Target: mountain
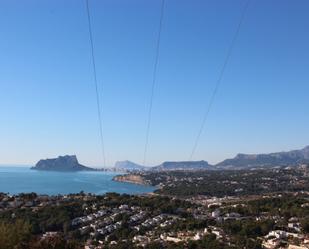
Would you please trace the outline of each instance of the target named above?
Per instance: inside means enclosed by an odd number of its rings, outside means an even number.
[[[93,170],[95,169],[84,166],[80,164],[79,163],[76,156],[74,155],[71,156],[68,155],[64,156],[59,156],[58,158],[41,160],[33,167],[30,169],[49,171],[67,171],[65,172],[74,171],[78,171]]]
[[[117,161],[114,166],[115,169],[131,171],[140,170],[146,170],[149,168],[144,166],[143,166],[127,160],[125,161]]]
[[[209,162],[205,161],[185,161],[175,162],[169,161],[171,162],[163,162],[161,165],[157,166],[151,168],[151,170],[158,171],[180,170],[194,170],[211,169],[212,166],[207,163]]]
[[[286,152],[281,152],[266,154],[238,154],[235,158],[231,159],[227,159],[219,163],[215,166],[220,167],[227,168],[236,168],[259,167],[265,167],[286,166],[290,166],[297,165],[301,163],[309,163],[309,146],[308,146],[300,150],[294,150]]]
[[[160,171],[181,170],[194,170],[211,169],[212,166],[207,163],[209,162],[203,161],[186,161],[174,162],[172,161],[168,162],[164,162],[158,166],[150,167],[143,166],[130,161],[118,161],[120,162],[116,162],[114,168],[119,170],[132,171],[146,171],[144,170],[151,171]]]

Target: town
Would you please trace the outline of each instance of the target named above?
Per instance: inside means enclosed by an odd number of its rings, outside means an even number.
[[[16,248],[16,245],[22,245],[22,248],[82,248],[89,249],[112,248],[263,248],[272,249],[276,248],[303,249],[309,248],[309,195],[307,167],[302,167],[295,169],[272,169],[244,172],[227,171],[220,174],[220,180],[209,172],[169,172],[169,177],[162,172],[159,184],[160,188],[154,193],[142,195],[122,195],[114,193],[109,193],[102,195],[95,195],[82,192],[77,194],[50,196],[32,193],[15,195],[1,193],[0,198],[0,231],[6,231],[0,233],[0,248]],[[214,177],[214,182],[223,183],[228,194],[223,194],[218,184],[217,190],[213,189],[207,194],[195,194],[196,189],[202,189],[196,185],[206,183],[201,179],[207,175]],[[260,177],[256,182],[256,186],[260,186],[261,182],[268,187],[258,188],[256,192],[250,191],[243,186],[249,186],[252,178],[257,173]],[[145,179],[159,180],[157,176],[149,175],[142,173]],[[191,195],[187,195],[193,184],[196,188]],[[179,182],[183,189],[183,193],[178,192]],[[172,187],[176,189],[175,194],[171,194]],[[194,179],[198,174],[200,180]],[[241,176],[242,180],[234,181]],[[278,188],[283,184],[285,189]],[[169,190],[164,194],[166,186]],[[17,238],[12,241],[12,236]],[[272,176],[271,172],[277,173]],[[164,178],[169,181],[163,182]]]

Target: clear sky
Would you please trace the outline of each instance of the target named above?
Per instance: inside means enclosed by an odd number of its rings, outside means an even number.
[[[1,0],[0,8],[0,163],[15,164],[34,164],[37,160],[67,154],[76,154],[82,163],[92,166],[102,166],[95,97],[85,3],[81,0],[30,0],[26,1]],[[204,131],[193,160],[207,160],[214,163],[240,152],[247,153],[271,152],[301,148],[309,144],[309,2],[305,0],[252,0],[250,4]],[[239,19],[245,2],[241,0],[166,0],[157,81],[154,95],[147,164],[154,165],[166,160],[188,160],[193,144]],[[89,0],[91,10],[100,94],[103,104],[104,133],[107,164],[112,166],[115,161],[128,159],[138,163],[142,163],[156,43],[160,13],[160,0]]]

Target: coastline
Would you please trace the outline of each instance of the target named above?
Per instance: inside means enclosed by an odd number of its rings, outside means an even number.
[[[118,175],[114,176],[112,180],[116,182],[122,182],[134,184],[139,185],[147,186],[151,186],[141,175],[131,174],[127,174],[123,175]]]

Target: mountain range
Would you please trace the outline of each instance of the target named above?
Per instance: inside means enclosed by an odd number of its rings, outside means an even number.
[[[232,159],[227,159],[214,166],[221,168],[238,168],[259,167],[263,167],[286,166],[294,166],[303,163],[309,163],[309,146],[308,146],[300,150],[294,150],[286,152],[280,152],[265,154],[239,154]]]
[[[265,154],[237,154],[234,158],[225,160],[214,165],[210,165],[207,161],[196,161],[164,162],[158,166],[150,167],[139,165],[129,161],[118,162],[115,164],[115,168],[120,169],[131,171],[145,170],[156,171],[183,170],[198,170],[207,169],[211,170],[222,169],[234,169],[257,168],[273,167],[282,166],[295,166],[304,163],[309,163],[309,145],[304,148],[299,150],[294,150],[286,152],[280,152]]]
[[[309,146],[299,150],[294,150],[286,152],[280,152],[265,154],[238,154],[233,158],[225,160],[215,165],[211,165],[206,161],[168,161],[156,166],[151,167],[143,166],[127,160],[125,161],[120,161],[115,163],[114,169],[118,171],[124,170],[125,171],[160,171],[183,170],[208,170],[231,169],[265,168],[269,167],[286,166],[296,166],[300,164],[309,164]],[[65,156],[60,156],[57,158],[41,160],[33,167],[30,169],[53,171],[76,171],[95,170],[95,169],[79,164],[76,155],[71,156],[67,155]]]

